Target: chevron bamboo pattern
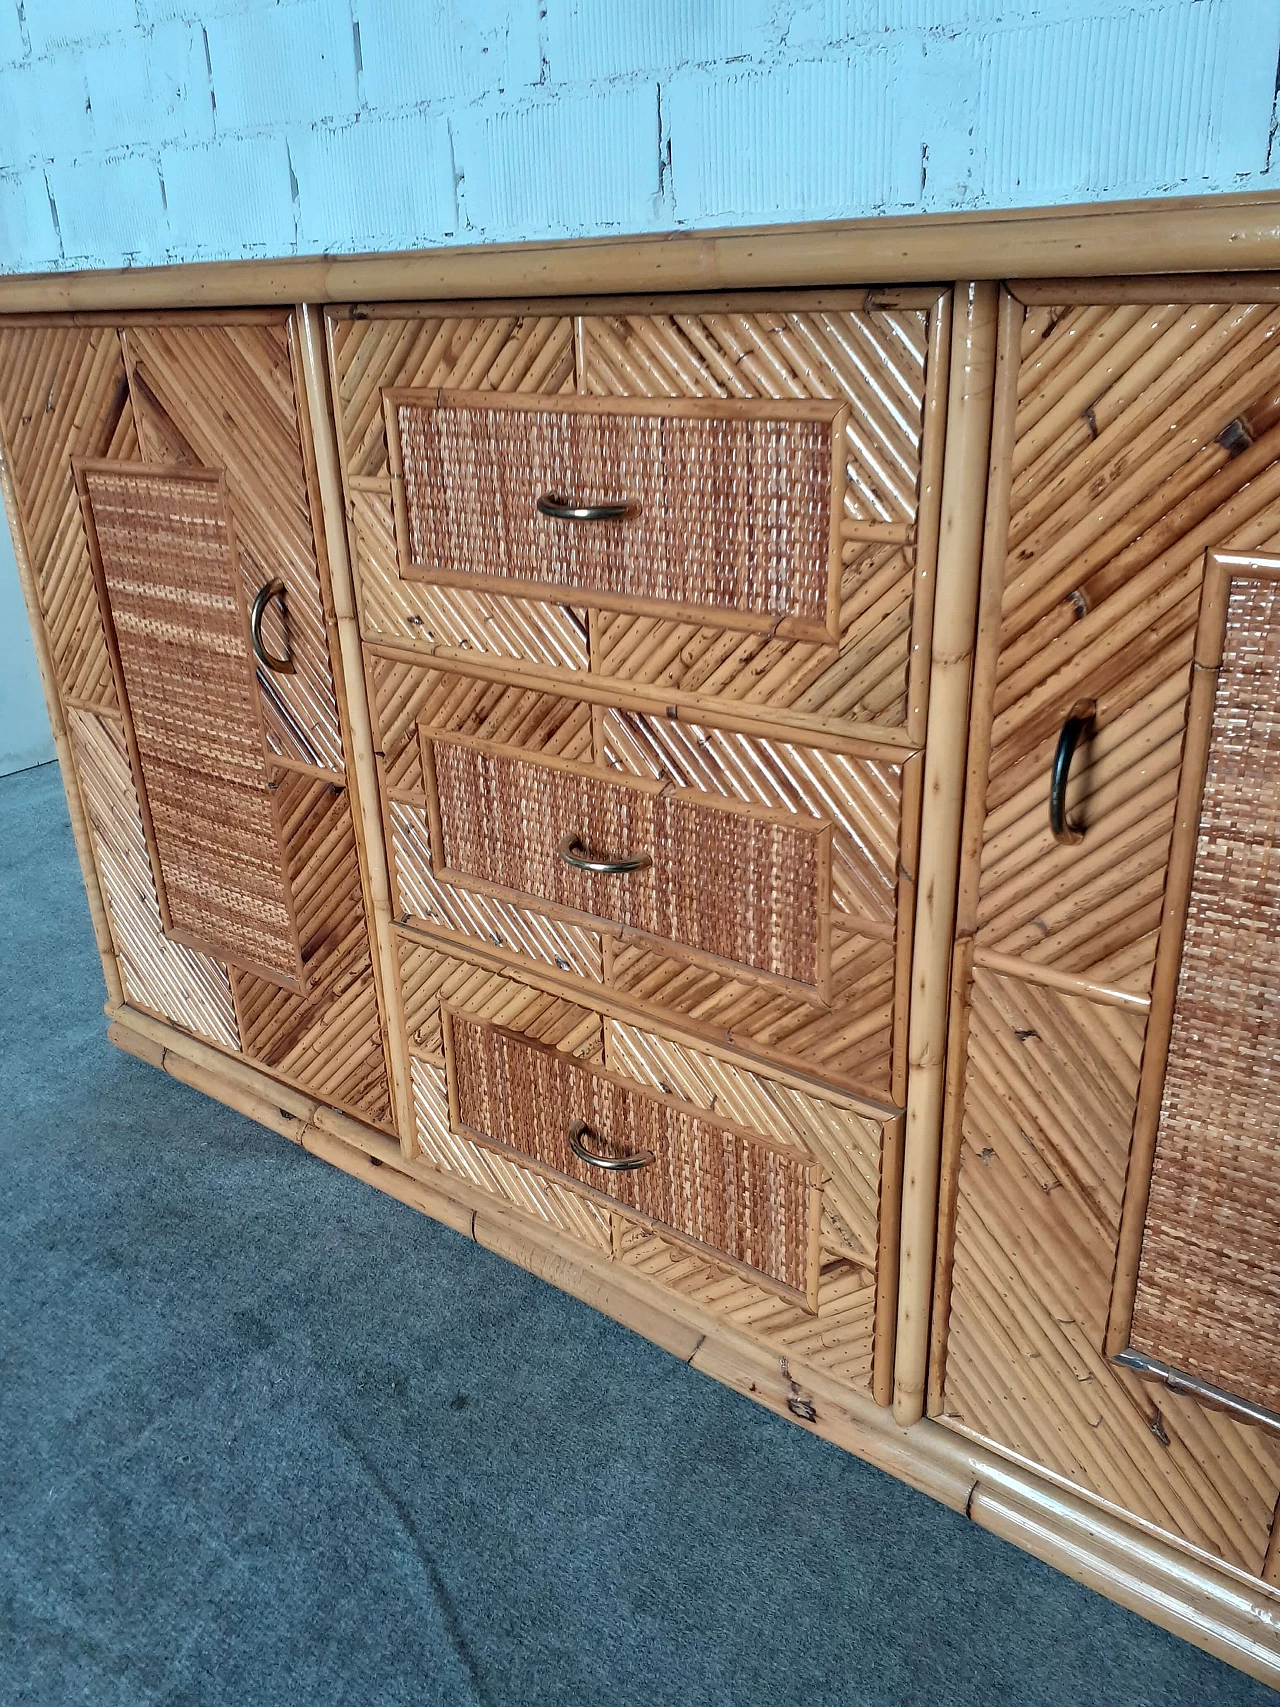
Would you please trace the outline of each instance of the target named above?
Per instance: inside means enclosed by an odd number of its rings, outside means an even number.
[[[172,941],[164,935],[145,832],[130,769],[123,725],[117,715],[73,708],[67,712],[68,729],[124,989],[131,1003],[227,1049],[238,1049],[240,1042],[227,968],[212,956]]]
[[[1280,536],[1280,311],[1273,306],[1173,304],[1031,306],[1021,316],[1006,544],[986,557],[973,721],[991,749],[969,784],[958,930],[976,945],[966,1007],[967,1057],[951,1082],[947,1112],[943,1246],[932,1408],[945,1419],[1252,1573],[1261,1572],[1280,1485],[1280,1441],[1187,1398],[1145,1385],[1102,1355],[1146,1019],[1140,1003],[1151,984],[1181,764],[1193,641],[1206,550],[1263,548]],[[1048,829],[1048,773],[1062,722],[1078,699],[1097,701],[1090,735],[1077,753],[1067,806],[1084,839],[1058,845]],[[1079,980],[1079,994],[1043,981]]]
[[[8,451],[59,688],[66,702],[115,711],[117,702],[71,464],[72,457],[137,460],[138,443],[119,338],[114,329],[50,326],[0,328],[0,431]]]
[[[326,1100],[385,1125],[390,1113],[381,1024],[376,999],[330,663],[325,597],[321,589],[287,315],[164,318],[115,327],[32,326],[0,328],[0,425],[13,469],[58,680],[73,726],[74,749],[126,992],[137,1005],[228,1048],[238,1049]],[[269,746],[283,761],[271,773],[310,986],[303,997],[239,970],[232,981],[221,963],[164,938],[153,881],[138,861],[145,853],[71,466],[72,457],[224,470],[247,596],[277,574],[288,583],[287,643],[297,667],[293,676],[257,672]],[[286,649],[286,632],[269,613],[265,638],[276,653]]]
[[[345,473],[355,529],[365,631],[370,637],[478,652],[614,676],[620,680],[834,719],[899,726],[906,724],[930,308],[870,308],[860,296],[850,306],[598,316],[556,317],[400,318],[392,311],[352,319],[343,310],[331,313],[330,334]],[[381,391],[437,388],[545,395],[847,401],[846,466],[838,646],[625,613],[593,612],[530,600],[494,598],[399,579]]]
[[[632,1080],[677,1096],[748,1129],[804,1149],[821,1161],[827,1179],[824,1185],[822,1239],[824,1247],[867,1268],[874,1268],[879,1232],[881,1124],[866,1115],[704,1053],[696,1052],[651,1032],[606,1017],[604,1024],[604,1064]]]
[[[572,700],[373,657],[368,674],[387,798],[386,817],[401,919],[451,931],[610,985],[655,1014],[684,1014],[715,1036],[829,1079],[834,1085],[889,1100],[895,1054],[906,1046],[894,1015],[902,769],[897,766],[694,726],[596,709]],[[589,765],[598,747],[601,763],[616,772],[695,789],[717,798],[833,821],[830,1001],[824,1004],[727,969],[700,963],[659,943],[611,942],[602,959],[600,945],[611,933],[547,917],[533,900],[495,899],[460,879],[445,885],[432,873],[424,774],[414,747],[415,718],[421,725]]]
[[[923,310],[878,311],[859,308],[585,316],[582,322],[582,389],[590,395],[740,398],[844,398],[852,405],[846,434],[847,474],[838,648],[732,634],[704,625],[604,613],[593,667],[606,675],[832,717],[900,725],[905,722],[927,342],[927,313]]]

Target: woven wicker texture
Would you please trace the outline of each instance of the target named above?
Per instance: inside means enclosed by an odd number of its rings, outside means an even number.
[[[239,1049],[240,1041],[227,968],[211,956],[165,937],[143,823],[132,778],[122,720],[109,714],[74,708],[67,712],[68,731],[123,986],[130,1003],[226,1048]]]
[[[1280,433],[1270,401],[1280,388],[1280,310],[1274,306],[1171,306],[1028,309],[1024,330],[982,860],[978,941],[987,947],[1146,992],[1150,988],[1178,779],[1190,659],[1204,552],[1221,544],[1249,550],[1276,534],[1280,481]],[[1054,746],[1067,710],[1081,696],[1097,700],[1096,736],[1077,756],[1068,801],[1089,832],[1079,848],[1057,846],[1049,835],[1045,795]]]
[[[1280,311],[1271,305],[1033,306],[1022,316],[1007,552],[984,565],[986,606],[998,616],[978,634],[974,727],[991,727],[990,762],[969,790],[965,843],[982,851],[962,866],[960,927],[984,949],[1146,993],[1151,983],[1179,779],[1191,658],[1206,548],[1263,548],[1280,534],[1280,442],[1269,401],[1280,388]],[[949,1107],[944,1179],[955,1178],[954,1235],[940,1275],[933,1408],[966,1429],[1251,1572],[1260,1570],[1280,1486],[1280,1445],[1255,1429],[1140,1381],[1102,1356],[1145,1017],[980,970],[973,977],[961,1102]],[[1097,698],[1097,734],[1077,754],[1068,802],[1087,827],[1083,843],[1059,847],[1049,836],[1047,798],[1052,755],[1065,714],[1078,697]]]
[[[561,587],[590,602],[640,598],[708,607],[770,619],[793,617],[819,630],[828,627],[833,507],[839,512],[843,494],[833,488],[833,423],[838,407],[815,405],[726,405],[724,415],[708,415],[706,405],[690,404],[687,413],[647,411],[643,404],[575,401],[558,408],[491,407],[442,392],[437,403],[398,401],[395,410],[404,476],[412,571],[492,576]],[[557,493],[580,505],[625,500],[635,506],[633,515],[605,522],[572,523],[539,515],[536,499]]]
[[[1280,1020],[1280,588],[1280,581],[1242,576],[1231,584],[1171,1040],[1141,1257],[1132,1333],[1133,1348],[1276,1412],[1280,1410]]]
[[[246,1053],[323,1100],[386,1126],[391,1121],[389,1082],[350,803],[346,790],[326,780],[274,766],[271,781],[284,844],[286,871],[296,910],[307,988],[301,995],[239,968],[231,972]]]
[[[263,634],[274,655],[288,651],[296,667],[291,675],[258,670],[263,712],[270,750],[340,774],[344,763],[333,684],[290,350],[290,329],[281,323],[219,325],[208,323],[129,326],[123,340],[138,416],[143,459],[163,464],[192,463],[224,472],[247,600],[277,575],[287,582],[287,627],[274,604],[267,611]]]
[[[440,388],[549,395],[575,390],[574,322],[569,318],[457,318],[384,311],[330,314],[337,410],[348,495],[353,511],[364,630],[375,638],[565,669],[587,669],[633,683],[762,707],[789,708],[796,716],[905,725],[913,645],[916,520],[924,428],[929,317],[927,309],[855,307],[794,307],[763,312],[756,306],[579,319],[578,358],[582,394],[639,398],[824,399],[848,403],[837,645],[723,629],[709,613],[705,626],[655,615],[581,610],[399,578],[380,388]],[[928,662],[927,632],[914,634],[916,664]],[[916,692],[913,729],[922,736],[923,698]]]
[[[479,877],[501,887],[636,928],[784,978],[815,986],[824,972],[819,949],[823,844],[827,831],[805,822],[779,823],[678,796],[648,791],[438,738],[428,744],[433,755],[445,872]],[[597,858],[648,852],[651,865],[618,877],[577,871],[556,855],[557,843],[572,832]]]
[[[225,958],[295,981],[301,977],[298,937],[283,869],[281,842],[271,799],[240,579],[220,483],[214,479],[94,466],[84,472],[100,552],[103,587],[109,605],[155,839],[155,854],[172,932]]]
[[[800,1152],[786,1152],[573,1062],[564,1052],[540,1047],[515,1034],[452,1016],[455,1079],[461,1124],[525,1154],[673,1230],[711,1246],[803,1296],[814,1285],[811,1194],[815,1171]],[[591,1128],[586,1147],[611,1157],[651,1150],[655,1159],[643,1168],[606,1174],[581,1162],[569,1148],[565,1130],[574,1119],[586,1120]]]
[[[0,426],[8,451],[58,685],[64,699],[109,711],[119,709],[71,464],[72,456],[137,460],[137,438],[118,335],[110,328],[60,327],[0,327]]]

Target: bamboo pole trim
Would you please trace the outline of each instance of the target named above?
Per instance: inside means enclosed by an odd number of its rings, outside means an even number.
[[[380,301],[647,290],[671,291],[847,286],[850,279],[923,281],[1223,271],[1280,264],[1280,218],[1274,193],[1248,193],[954,214],[881,217],[862,220],[565,242],[460,246],[397,254],[186,264],[182,266],[25,275],[0,280],[0,312],[24,313],[74,310],[237,307],[247,302],[274,304]]]
[[[970,688],[984,515],[985,481],[992,417],[998,299],[994,286],[975,284],[956,296],[933,639],[909,1024],[909,1073],[902,1204],[894,1413],[904,1426],[922,1417],[928,1366],[928,1339],[936,1238],[944,1062]]]

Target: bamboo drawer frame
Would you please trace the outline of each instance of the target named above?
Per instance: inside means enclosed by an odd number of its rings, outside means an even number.
[[[1015,436],[1005,351],[1015,315],[1077,304],[1280,303],[1280,237],[1280,198],[1247,196],[1150,204],[398,256],[251,263],[0,280],[0,327],[129,327],[125,341],[139,393],[169,331],[214,306],[221,326],[259,325],[271,316],[244,303],[276,303],[292,349],[310,500],[325,561],[325,619],[390,1080],[391,1119],[384,1125],[328,1106],[288,1076],[236,1057],[229,1037],[202,1041],[128,1002],[89,823],[102,804],[83,795],[71,745],[87,707],[61,684],[19,515],[13,457],[0,448],[0,474],[106,981],[112,1041],[595,1304],[717,1378],[906,1479],[1105,1593],[1270,1683],[1280,1682],[1280,1526],[1255,1576],[951,1420],[923,1418],[932,1344],[935,1386],[940,1377],[939,1325],[948,1303],[956,1176],[954,1118],[967,1040],[967,988],[975,972],[1061,1002],[1083,997],[1121,1022],[1144,1025],[1153,1000],[1130,976],[1082,976],[975,932],[981,817],[974,817],[974,776],[985,766],[1000,585],[981,565],[1003,546]],[[401,955],[419,943],[456,956],[457,939],[398,924],[389,872],[384,761],[369,688],[378,665],[428,667],[467,689],[573,697],[595,730],[611,711],[903,767],[903,819],[915,822],[897,902],[915,916],[914,939],[905,936],[904,1062],[891,1100],[860,1104],[884,1126],[884,1187],[902,1208],[881,1248],[875,1336],[892,1354],[878,1365],[874,1401],[800,1357],[779,1356],[698,1301],[655,1285],[636,1269],[429,1165],[417,1148],[414,1083],[424,1064],[406,1029]],[[912,679],[902,724],[731,700],[692,688],[469,652],[465,646],[362,633],[357,564],[359,504],[384,504],[395,529],[394,480],[344,470],[331,331],[317,303],[360,304],[346,313],[373,321],[422,312],[424,299],[457,311],[559,317],[644,315],[680,301],[688,312],[733,299],[763,313],[801,289],[807,306],[857,304],[868,312],[931,312],[941,300],[937,279],[954,280],[951,313],[934,315],[931,457],[920,471],[921,520],[865,523],[841,544],[915,549],[930,592],[911,634]],[[670,1042],[820,1095],[824,1081],[741,1052],[691,1019],[668,1028]],[[465,956],[478,971],[519,979],[545,1001],[575,1000],[573,980],[478,945]],[[622,991],[593,998],[600,1025],[634,1026],[645,1018]],[[850,278],[908,281],[851,292]]]

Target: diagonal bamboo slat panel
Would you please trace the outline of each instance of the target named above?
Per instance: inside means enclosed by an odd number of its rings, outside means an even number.
[[[442,1171],[458,1175],[584,1244],[607,1254],[613,1249],[612,1214],[590,1198],[450,1129],[445,1069],[414,1057],[412,1061],[417,1143],[421,1157]]]
[[[63,702],[116,710],[115,691],[71,465],[72,457],[137,460],[138,445],[119,337],[113,328],[53,325],[36,328],[0,327],[0,425],[8,446],[49,645]]]
[[[346,478],[357,542],[366,635],[587,669],[616,679],[865,724],[904,727],[923,732],[923,680],[911,687],[911,659],[925,657],[937,519],[934,468],[940,444],[927,453],[924,426],[938,414],[941,307],[869,307],[863,294],[809,308],[798,298],[791,309],[598,316],[564,317],[444,315],[355,317],[333,310],[328,320]],[[495,598],[489,624],[474,592],[401,580],[397,571],[391,472],[380,394],[398,389],[483,391],[548,398],[577,390],[581,399],[651,399],[847,406],[837,641],[732,632],[724,627],[623,611],[587,615],[572,606]],[[923,600],[913,598],[916,576],[923,576]]]
[[[244,1053],[328,1101],[384,1126],[391,1124],[390,1091],[350,804],[346,790],[330,780],[276,767],[271,781],[283,838],[285,867],[296,910],[306,993],[299,996],[237,968],[232,975]]]
[[[593,667],[608,676],[869,723],[906,724],[926,391],[929,311],[860,308],[763,312],[585,315],[581,321],[582,388],[589,396],[844,400],[847,404],[842,562],[834,645],[816,645],[763,635],[743,637],[705,623],[606,612],[600,619]]]
[[[449,1009],[445,1033],[451,1109],[459,1129],[516,1152],[662,1228],[669,1228],[764,1280],[813,1312],[816,1305],[821,1172],[794,1146],[777,1144],[698,1112],[684,1100],[641,1088],[628,1080],[522,1036]],[[638,1163],[608,1171],[583,1158],[584,1147],[592,1156]],[[582,1127],[576,1149],[571,1122]]]
[[[1280,1485],[1280,1444],[1262,1431],[1145,1384],[1107,1359],[1102,1350],[1143,1030],[1142,1017],[978,970],[973,983],[943,1420],[1018,1454],[1241,1569],[1260,1572]]]
[[[827,1177],[823,1188],[817,1316],[703,1252],[614,1214],[611,1247],[614,1258],[680,1295],[695,1299],[773,1345],[780,1355],[809,1356],[860,1389],[870,1389],[876,1357],[877,1245],[882,1218],[896,1219],[896,1196],[883,1201],[881,1123],[831,1097],[814,1096],[705,1052],[675,1044],[658,1033],[606,1019],[508,977],[492,974],[402,937],[399,944],[403,999],[413,1047],[419,1147],[424,1157],[446,1172],[458,1173],[589,1243],[595,1236],[581,1225],[583,1198],[566,1187],[571,1203],[540,1200],[538,1181],[493,1170],[488,1159],[508,1160],[449,1129],[441,1005],[519,1032],[612,1070],[818,1159]]]
[[[1150,986],[1175,800],[1200,579],[1205,549],[1256,547],[1276,532],[1280,481],[1280,311],[1268,304],[1037,307],[1025,317],[994,697],[976,942],[983,946],[1146,994]],[[1092,737],[1077,759],[1068,797],[1069,814],[1087,828],[1081,847],[1059,847],[1048,833],[1046,783],[1060,725],[1079,698],[1097,701]]]

